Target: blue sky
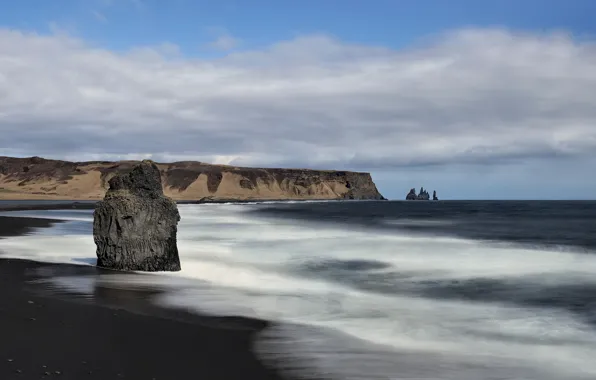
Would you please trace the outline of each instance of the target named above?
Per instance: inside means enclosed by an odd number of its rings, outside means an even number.
[[[301,35],[315,33],[327,33],[350,42],[402,48],[428,36],[457,28],[479,26],[483,27],[502,26],[525,30],[561,29],[580,34],[594,34],[593,16],[596,12],[596,2],[588,0],[555,1],[549,0],[422,0],[415,1],[391,0],[358,1],[354,0],[253,0],[239,1],[177,0],[49,0],[1,1],[0,23],[5,26],[50,32],[50,25],[55,24],[110,49],[126,49],[135,46],[174,42],[188,55],[201,54],[201,46],[213,40],[213,29],[221,29],[243,40],[244,48],[254,48]]]
[[[147,0],[22,0],[0,2],[0,98],[0,132],[14,138],[0,145],[0,155],[37,155],[73,159],[154,157],[162,160],[191,159],[246,165],[334,168],[371,171],[382,192],[390,198],[403,198],[410,187],[436,189],[442,198],[540,199],[595,198],[596,181],[587,175],[596,162],[596,101],[592,100],[596,88],[595,1],[523,1],[423,0],[416,1],[256,0],[235,1]]]

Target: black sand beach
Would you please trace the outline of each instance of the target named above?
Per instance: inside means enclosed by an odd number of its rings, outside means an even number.
[[[0,219],[0,238],[10,236],[16,236],[28,233],[30,231],[35,228],[42,228],[51,226],[53,223],[60,222],[47,219],[21,218],[23,217],[8,217],[2,216]]]
[[[139,291],[134,294],[103,294],[99,292],[95,298],[87,299],[72,295],[44,291],[44,285],[32,283],[39,268],[89,272],[100,272],[98,268],[48,264],[0,258],[0,380],[57,378],[78,380],[83,379],[160,379],[210,379],[282,379],[280,375],[262,365],[250,351],[254,335],[268,326],[268,322],[241,318],[225,318],[203,317],[181,311],[161,309],[151,305],[143,298],[152,296]],[[0,235],[5,236],[24,233],[31,227],[47,227],[52,221],[24,218],[0,217]]]
[[[43,210],[53,210],[76,209],[94,209],[96,202],[92,201],[84,202],[58,201],[51,201],[47,202],[41,201],[30,201],[26,202],[22,201],[16,201],[0,200],[0,211],[20,211]],[[30,223],[36,223],[33,219]]]

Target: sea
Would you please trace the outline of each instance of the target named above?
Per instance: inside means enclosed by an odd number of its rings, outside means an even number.
[[[548,380],[596,380],[596,201],[448,201],[426,202],[386,201],[335,201],[331,202],[268,202],[249,204],[181,204],[178,243],[182,266],[181,272],[138,275],[118,272],[98,275],[54,276],[47,280],[71,292],[91,295],[97,283],[116,289],[160,286],[164,291],[153,301],[161,306],[181,308],[200,314],[255,317],[278,322],[257,337],[253,348],[264,363],[288,362],[284,370],[294,378],[307,378],[315,374],[338,380],[419,379],[480,380],[525,379]],[[0,240],[1,256],[86,266],[95,265],[95,247],[92,237],[92,210],[60,210],[5,212],[0,214],[57,219],[64,222],[20,236]]]

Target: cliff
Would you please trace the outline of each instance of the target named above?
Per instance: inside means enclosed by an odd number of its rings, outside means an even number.
[[[250,168],[209,164],[193,161],[169,163],[157,163],[161,175],[164,194],[176,200],[198,200],[207,197],[215,201],[219,199],[234,200],[253,200],[361,199],[384,199],[377,189],[369,173],[321,170],[265,168]],[[103,198],[108,186],[108,181],[116,174],[129,172],[140,161],[127,161],[109,162],[105,161],[73,162],[46,159],[38,157],[22,158],[0,157],[0,199],[47,199],[98,200]]]

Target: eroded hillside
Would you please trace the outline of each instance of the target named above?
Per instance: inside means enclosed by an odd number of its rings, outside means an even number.
[[[198,200],[203,198],[248,200],[253,199],[383,199],[369,173],[295,169],[249,168],[209,164],[193,161],[168,163],[158,163],[165,194],[177,200]],[[73,199],[90,200],[101,199],[107,189],[109,179],[117,172],[129,170],[137,161],[108,162],[104,161],[82,162],[72,162],[46,159],[38,157],[24,158],[0,157],[0,199]]]

